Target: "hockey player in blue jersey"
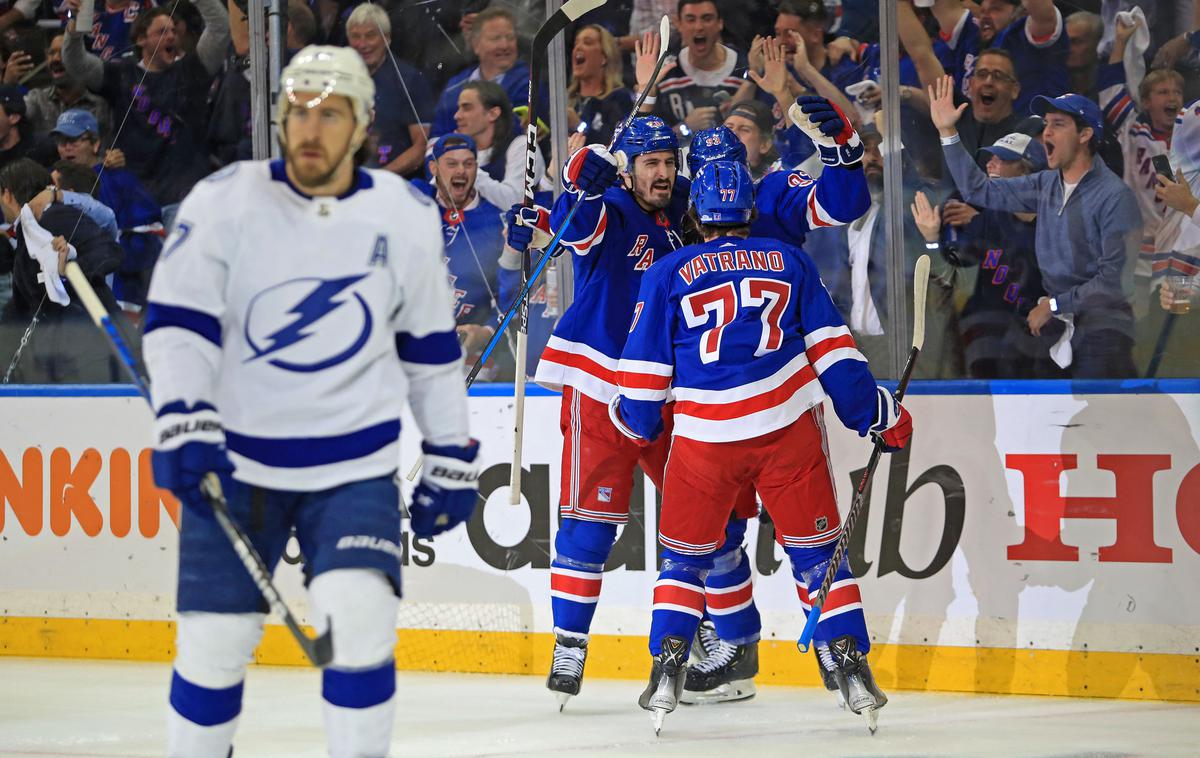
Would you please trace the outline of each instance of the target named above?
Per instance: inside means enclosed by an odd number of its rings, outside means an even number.
[[[822,402],[827,396],[845,426],[883,441],[890,451],[902,448],[911,436],[911,418],[885,389],[878,387],[809,258],[799,248],[771,238],[749,236],[754,207],[753,182],[747,169],[739,163],[717,162],[703,165],[691,188],[692,213],[705,241],[663,257],[643,278],[634,317],[617,372],[619,391],[608,408],[615,426],[632,441],[653,445],[667,430],[662,415],[670,393],[673,441],[665,475],[658,534],[664,563],[655,590],[649,649],[655,661],[650,682],[638,702],[659,717],[673,710],[683,691],[689,648],[705,607],[705,579],[721,549],[734,494],[749,484],[755,488],[776,525],[776,537],[790,559],[802,607],[820,585],[841,529],[826,451]],[[836,676],[848,706],[856,713],[882,708],[887,699],[875,685],[865,658],[870,646],[856,582],[843,562],[816,630],[816,646]]]
[[[396,483],[401,413],[406,399],[424,439],[424,475],[413,494],[410,528],[414,535],[431,537],[468,519],[477,503],[478,445],[471,437],[439,218],[435,204],[391,172],[360,169],[375,87],[360,57],[350,48],[312,46],[300,51],[282,73],[277,122],[284,160],[235,163],[198,184],[184,202],[151,281],[143,345],[157,418],[152,459],[155,481],[182,501],[177,602],[177,645],[168,716],[167,756],[227,757],[241,708],[245,672],[263,632],[266,604],[215,520],[199,483],[208,472],[219,473],[230,510],[269,567],[275,567],[293,528],[304,555],[312,622],[318,631],[333,628],[333,659],[322,673],[323,713],[332,756],[381,756],[389,753],[396,690],[393,654],[402,556],[399,490]]]

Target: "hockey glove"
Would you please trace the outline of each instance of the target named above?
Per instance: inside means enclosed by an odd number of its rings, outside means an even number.
[[[617,178],[618,166],[616,158],[602,145],[594,144],[581,147],[573,153],[564,166],[563,175],[564,188],[569,192],[581,193],[588,198],[598,197],[614,184]]]
[[[151,459],[155,484],[159,487],[169,490],[195,515],[209,519],[213,518],[213,512],[200,487],[201,481],[210,472],[218,473],[228,493],[229,475],[235,470],[227,455],[223,427],[215,407],[200,401],[189,407],[180,400],[167,404],[160,410],[155,425],[156,444]]]
[[[876,420],[869,430],[872,440],[882,444],[884,452],[892,453],[904,448],[910,441],[913,431],[911,414],[885,389],[877,386],[877,397]]]
[[[518,252],[525,253],[529,248],[545,250],[554,236],[549,223],[550,214],[548,209],[536,205],[528,207],[518,204],[513,206],[505,213],[506,241],[507,245]]]
[[[847,116],[833,103],[826,98],[806,95],[798,97],[795,103],[789,109],[789,117],[813,142],[818,149],[822,162],[827,165],[848,165],[860,162],[865,151],[862,142]]]
[[[478,486],[479,468],[478,461],[479,443],[473,439],[465,446],[435,446],[423,442],[424,473],[413,493],[413,501],[409,509],[411,530],[416,536],[428,538],[449,530],[469,519],[473,513],[478,499]]]

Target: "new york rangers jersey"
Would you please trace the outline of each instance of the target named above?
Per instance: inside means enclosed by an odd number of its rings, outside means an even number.
[[[537,382],[554,387],[570,386],[596,400],[607,402],[616,391],[615,370],[626,338],[641,278],[657,258],[684,245],[679,229],[687,201],[687,182],[678,179],[668,209],[652,213],[640,208],[632,193],[619,186],[610,187],[602,196],[580,199],[576,193],[562,193],[551,210],[550,228],[558,229],[575,203],[583,203],[562,236],[563,244],[571,251],[574,275],[574,300],[557,325],[542,354],[535,377]]]
[[[338,198],[306,196],[289,183],[282,161],[235,163],[198,184],[183,203],[152,278],[146,319],[144,349],[156,410],[174,402],[213,404],[221,416],[236,479],[265,488],[310,491],[389,474],[397,468],[401,411],[406,399],[426,441],[440,446],[468,442],[467,409],[438,212],[433,202],[387,171],[357,171],[353,190]]]
[[[877,386],[849,331],[820,280],[815,264],[800,249],[771,238],[728,236],[683,248],[663,258],[643,277],[632,327],[618,366],[619,411],[628,428],[644,438],[653,439],[662,431],[661,410],[670,393],[674,399],[674,435],[705,442],[725,442],[754,438],[785,427],[829,396],[842,423],[864,436],[876,418]]]
[[[759,214],[751,226],[751,234],[756,237],[768,237],[782,240],[797,246],[802,245],[807,233],[815,229],[847,224],[857,219],[870,208],[871,199],[864,172],[860,166],[852,167],[840,166],[825,166],[819,178],[815,179],[802,170],[778,171],[767,174],[755,185],[755,205]]]

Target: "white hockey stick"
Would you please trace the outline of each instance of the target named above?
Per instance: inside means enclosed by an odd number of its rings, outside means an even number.
[[[271,571],[255,549],[250,539],[230,515],[217,475],[210,473],[204,477],[201,489],[213,510],[216,520],[252,579],[271,609],[280,617],[311,663],[318,668],[326,667],[333,659],[332,636],[332,624],[319,637],[311,638],[302,629],[271,580]],[[66,265],[65,275],[96,326],[108,336],[110,345],[133,379],[144,398],[150,403],[149,389],[137,371],[132,355],[106,309],[77,263],[73,260]]]
[[[860,480],[818,593],[812,600],[806,623],[797,644],[801,652],[808,652],[821,612],[837,571],[843,559],[858,517],[862,510],[868,485],[883,451],[882,440],[876,440],[867,466]],[[928,255],[922,255],[916,262],[914,272],[914,324],[913,341],[906,364],[894,395],[898,402],[903,398],[924,341],[925,329],[925,305],[929,275],[930,260]]]

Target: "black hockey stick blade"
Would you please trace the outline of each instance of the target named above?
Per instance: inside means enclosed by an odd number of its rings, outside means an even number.
[[[333,659],[332,634],[332,622],[324,633],[315,638],[310,637],[305,633],[272,583],[270,570],[253,546],[249,538],[232,517],[225,499],[218,476],[214,473],[208,473],[202,482],[202,490],[211,507],[220,526],[226,534],[239,558],[269,606],[283,621],[312,664],[320,669],[327,666]]]
[[[807,652],[811,644],[822,609],[847,548],[859,514],[862,510],[869,482],[883,453],[883,441],[876,440],[867,465],[859,482],[821,586],[816,596],[811,599],[811,607],[797,645],[801,652]],[[922,255],[916,262],[914,270],[914,329],[912,346],[896,391],[894,395],[898,402],[903,398],[922,347],[925,334],[925,310],[930,264],[929,255]]]

